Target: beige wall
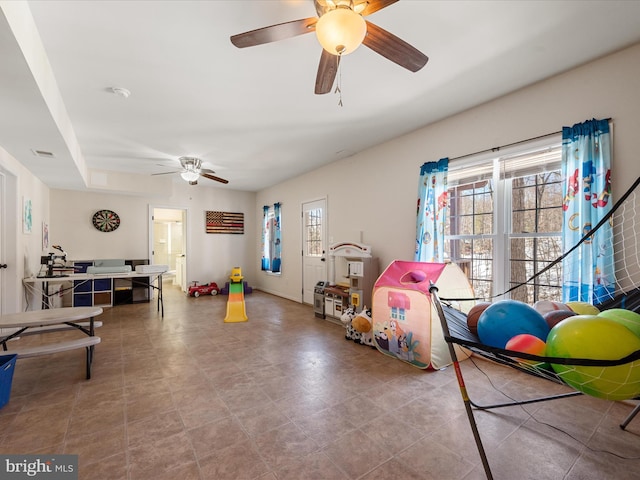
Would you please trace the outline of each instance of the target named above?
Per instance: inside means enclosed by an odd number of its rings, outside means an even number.
[[[613,180],[614,196],[625,191],[640,174],[640,161],[637,154],[640,149],[640,96],[637,91],[640,74],[640,44],[633,47],[500,98],[383,144],[347,159],[336,162],[310,173],[261,191],[257,193],[256,212],[264,205],[278,201],[283,203],[283,268],[281,277],[268,276],[259,271],[257,285],[269,291],[288,298],[300,299],[301,259],[301,203],[326,196],[328,200],[329,236],[336,241],[361,241],[372,246],[373,254],[379,257],[382,270],[394,259],[412,260],[414,249],[415,216],[418,172],[422,163],[445,157],[452,158],[558,131],[562,128],[593,118],[612,118],[614,127],[614,151]]]
[[[250,283],[255,277],[255,256],[256,220],[254,213],[255,193],[188,185],[180,180],[173,185],[173,191],[166,196],[149,198],[129,195],[57,190],[51,190],[51,238],[53,243],[60,244],[72,259],[119,258],[150,258],[148,238],[149,224],[149,206],[187,209],[187,282],[196,281],[203,283],[213,281],[224,284],[234,266],[241,266],[245,277]],[[205,233],[205,210],[240,212],[245,214],[245,235],[218,235]],[[118,213],[122,223],[115,232],[104,233],[95,229],[92,224],[92,215],[99,209],[109,209]]]

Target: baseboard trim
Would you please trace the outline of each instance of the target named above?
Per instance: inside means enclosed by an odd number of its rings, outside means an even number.
[[[259,290],[263,292],[289,300],[290,300],[297,303],[304,304],[299,298],[294,298],[283,294],[279,292],[273,291],[259,287],[252,287],[256,290]]]

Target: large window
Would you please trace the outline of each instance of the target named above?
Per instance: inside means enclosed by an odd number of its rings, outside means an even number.
[[[467,274],[477,296],[488,299],[513,288],[506,297],[532,304],[538,300],[561,300],[562,264],[557,264],[527,284],[514,288],[534,276],[561,255],[562,201],[562,188],[560,168],[561,150],[558,140],[554,145],[530,147],[525,151],[496,154],[482,158],[468,158],[461,162],[450,161],[448,178],[449,212],[445,229],[445,254]]]

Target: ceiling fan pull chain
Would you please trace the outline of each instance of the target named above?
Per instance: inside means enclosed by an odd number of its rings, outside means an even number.
[[[343,107],[341,88],[341,63],[343,62],[338,62],[337,78],[336,87],[334,93],[340,94],[339,95],[339,99],[338,106]]]

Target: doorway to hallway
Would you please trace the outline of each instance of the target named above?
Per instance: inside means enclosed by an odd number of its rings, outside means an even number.
[[[162,207],[151,207],[150,247],[152,264],[169,265],[169,272],[174,272],[172,283],[179,286],[183,291],[187,291],[186,272],[187,244],[186,240],[187,224],[187,210]]]

